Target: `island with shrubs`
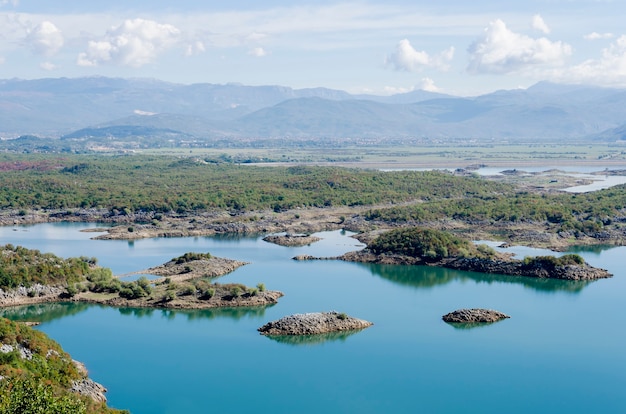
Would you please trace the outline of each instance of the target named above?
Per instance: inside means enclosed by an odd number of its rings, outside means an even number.
[[[348,261],[393,264],[419,264],[437,266],[467,271],[507,275],[568,280],[593,280],[613,276],[608,271],[594,267],[586,263],[582,257],[576,254],[567,254],[560,256],[548,256],[526,257],[520,261],[509,254],[498,253],[492,248],[484,244],[477,244],[445,231],[418,227],[396,229],[382,233],[369,242],[366,249],[360,251],[347,253],[339,258]]]
[[[97,266],[97,259],[84,257],[64,259],[49,253],[44,253],[19,246],[6,245],[0,248],[0,306],[12,306],[45,302],[68,301],[95,303],[119,307],[143,307],[200,309],[223,307],[255,307],[273,304],[282,296],[281,292],[267,290],[262,282],[251,288],[237,283],[219,284],[212,279],[231,272],[246,263],[228,259],[214,257],[208,253],[187,253],[159,266],[138,273],[159,275],[163,277],[151,281],[144,275],[133,281],[123,281],[113,275],[110,269]]]

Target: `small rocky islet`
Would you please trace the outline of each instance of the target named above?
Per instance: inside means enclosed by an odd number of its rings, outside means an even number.
[[[275,321],[270,322],[257,329],[262,335],[273,336],[300,335],[317,335],[335,332],[361,330],[370,327],[374,323],[364,320],[355,318],[335,311],[329,312],[306,313],[289,315]]]
[[[469,324],[476,323],[491,323],[510,318],[510,316],[501,312],[496,310],[477,308],[473,308],[469,309],[459,309],[442,316],[443,321],[450,323],[465,323]]]
[[[281,246],[292,247],[299,247],[309,245],[321,240],[321,238],[307,234],[294,234],[288,233],[283,235],[269,235],[263,238],[264,241],[276,244]]]

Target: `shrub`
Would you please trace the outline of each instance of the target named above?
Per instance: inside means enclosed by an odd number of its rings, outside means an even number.
[[[204,290],[202,294],[201,299],[210,299],[214,296],[216,292],[214,288],[209,288],[205,290]]]
[[[212,257],[210,253],[200,253],[188,252],[183,255],[172,259],[172,261],[176,264],[181,264],[196,260],[206,260],[211,258]]]
[[[187,284],[180,292],[180,296],[184,296],[195,295],[196,291],[196,289],[194,286],[188,285]]]
[[[258,291],[260,292],[264,292],[266,289],[265,284],[263,283],[258,283],[257,286]]]
[[[242,294],[243,290],[240,286],[236,285],[232,287],[231,286],[230,292],[231,296],[235,298],[240,296]]]
[[[169,302],[174,300],[176,296],[174,292],[173,291],[169,291],[165,293],[165,294],[161,299],[161,301],[165,302]]]
[[[346,320],[348,317],[349,316],[345,313],[339,313],[337,316],[338,319],[342,320]]]
[[[66,292],[69,297],[71,297],[75,296],[78,292],[78,290],[75,285],[68,285],[66,288]]]

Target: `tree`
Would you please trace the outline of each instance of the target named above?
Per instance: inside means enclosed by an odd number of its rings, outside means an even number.
[[[0,412],[7,414],[83,414],[87,413],[86,406],[79,398],[69,394],[56,396],[51,385],[48,385],[39,380],[33,378],[23,379],[14,378],[3,380],[0,386]]]

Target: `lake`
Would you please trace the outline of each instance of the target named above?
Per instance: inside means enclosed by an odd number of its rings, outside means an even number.
[[[131,242],[89,240],[95,234],[78,231],[96,224],[44,224],[21,227],[0,227],[0,244],[12,243],[66,257],[86,255],[99,258],[99,264],[121,274],[157,265],[191,250],[251,262],[218,281],[243,283],[252,287],[261,282],[269,289],[286,293],[276,305],[267,308],[182,311],[113,308],[81,304],[48,304],[3,310],[4,317],[41,320],[40,329],[61,344],[74,358],[85,363],[93,379],[108,387],[109,404],[136,414],[225,412],[231,413],[527,413],[531,412],[610,413],[626,412],[626,313],[623,309],[626,289],[625,247],[576,249],[590,264],[610,270],[615,277],[587,283],[489,275],[419,266],[388,266],[328,261],[297,262],[290,259],[297,255],[332,256],[364,247],[343,232],[317,233],[323,240],[307,247],[289,248],[266,243],[259,237],[205,237],[150,239]],[[276,340],[259,335],[256,328],[287,314],[335,310],[374,322],[374,326],[356,333],[304,339]],[[512,316],[509,320],[470,329],[458,329],[441,321],[441,315],[462,307],[494,308]],[[518,249],[519,254],[546,254],[538,249]]]

